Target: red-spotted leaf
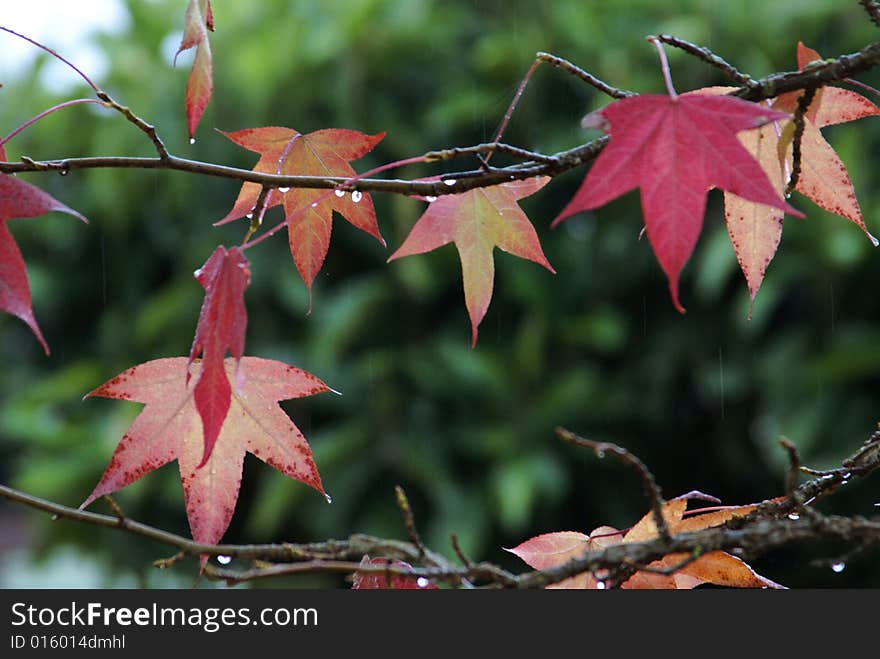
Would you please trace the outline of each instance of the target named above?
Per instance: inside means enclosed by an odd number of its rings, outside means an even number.
[[[422,590],[437,589],[437,586],[424,577],[404,576],[397,574],[374,572],[356,572],[353,578],[352,589],[409,589]],[[412,569],[411,564],[401,561],[380,557],[371,559],[367,554],[362,559],[360,566],[389,566],[406,570]]]
[[[348,162],[358,159],[373,149],[385,134],[369,135],[348,129],[325,129],[306,134],[284,127],[264,127],[221,133],[237,144],[262,155],[253,171],[273,174],[322,176],[351,178],[357,174]],[[358,192],[334,193],[319,189],[275,189],[270,192],[266,201],[266,209],[282,204],[286,217],[291,254],[298,271],[309,290],[325,259],[330,243],[333,211],[337,212],[351,224],[374,237],[384,246],[385,242],[379,231],[372,199],[369,194]],[[217,225],[245,217],[253,211],[261,189],[258,184],[245,182],[232,209]]]
[[[189,135],[192,140],[202,115],[210,101],[213,89],[213,67],[208,32],[214,30],[212,10],[210,0],[190,0],[185,13],[185,25],[182,39],[175,57],[185,50],[195,47],[196,53],[186,87],[185,98]]]
[[[425,253],[450,243],[455,243],[461,260],[465,301],[472,325],[472,346],[476,344],[479,325],[487,311],[493,291],[494,273],[493,251],[495,247],[519,257],[533,261],[555,273],[544,254],[534,227],[517,203],[519,199],[529,196],[543,187],[550,178],[539,177],[470,190],[463,193],[443,196],[430,203],[403,243],[388,261],[407,256]]]
[[[554,226],[577,212],[598,207],[635,188],[639,188],[648,239],[668,279],[673,302],[678,311],[685,311],[679,302],[678,285],[680,271],[692,253],[701,230],[708,190],[712,187],[730,191],[750,200],[775,207],[802,218],[801,213],[787,204],[773,187],[760,165],[738,141],[735,134],[789,116],[759,105],[731,97],[718,97],[688,94],[675,97],[663,95],[642,95],[619,100],[600,110],[601,119],[609,125],[610,142],[599,156],[573,198],[554,221]]]
[[[48,355],[51,351],[39,328],[33,312],[30,290],[23,257],[11,233],[6,225],[6,221],[13,218],[32,218],[54,211],[66,213],[86,222],[83,216],[36,187],[7,174],[0,174],[0,309],[17,317],[27,324]],[[5,152],[0,151],[0,159],[5,159]]]
[[[253,357],[243,357],[238,367],[247,375],[241,392],[233,391],[231,405],[210,458],[200,469],[199,463],[203,455],[202,424],[194,402],[193,379],[197,379],[201,361],[190,363],[186,356],[154,360],[132,367],[89,393],[87,397],[105,397],[145,403],[145,407],[122,438],[97,486],[80,507],[84,508],[99,497],[119,490],[172,460],[178,461],[188,518],[193,539],[200,543],[215,544],[221,539],[231,520],[238,497],[245,453],[249,452],[284,474],[309,485],[326,496],[308,442],[278,405],[279,401],[307,396],[328,391],[328,387],[313,375],[281,362]],[[224,361],[228,377],[236,370],[235,359]],[[195,376],[187,383],[188,372]]]
[[[244,301],[244,293],[250,279],[249,263],[237,246],[227,250],[223,246],[219,246],[204,265],[195,272],[195,277],[205,290],[205,296],[189,358],[190,362],[201,355],[202,365],[194,390],[195,406],[201,418],[204,430],[204,454],[199,465],[200,468],[209,458],[230,406],[231,389],[224,365],[224,359],[228,349],[237,364],[243,355],[247,317]]]

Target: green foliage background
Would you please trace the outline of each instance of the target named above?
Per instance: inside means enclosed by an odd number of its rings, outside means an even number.
[[[860,444],[877,424],[880,384],[880,256],[855,226],[794,195],[807,220],[786,219],[783,241],[748,321],[748,292],[724,229],[720,192],[711,192],[703,236],[682,277],[683,317],[670,304],[664,276],[643,239],[637,194],[548,230],[586,172],[583,167],[561,176],[523,204],[558,275],[496,251],[496,291],[476,349],[471,351],[457,255],[451,246],[425,256],[384,263],[425,208],[422,202],[388,195],[373,195],[387,248],[338,219],[329,256],[316,284],[312,313],[282,235],[247,253],[252,264],[247,353],[294,363],[344,392],[284,404],[309,439],[333,504],[249,456],[228,542],[313,541],[359,532],[405,538],[392,487],[405,487],[427,544],[450,555],[449,535],[455,533],[468,554],[520,571],[526,566],[502,550],[540,532],[633,524],[647,509],[637,478],[620,464],[558,444],[551,431],[558,425],[630,448],[652,468],[667,497],[698,488],[735,505],[781,495],[786,460],[777,439],[788,436],[811,467],[833,467]],[[187,140],[182,100],[189,59],[169,65],[183,23],[184,0],[128,1],[129,28],[98,39],[112,66],[100,85],[157,127],[174,154],[249,168],[257,158],[212,131],[278,124],[306,132],[330,126],[389,133],[377,149],[355,165],[359,169],[431,150],[489,140],[536,50],[551,51],[618,86],[644,93],[664,90],[656,53],[643,36],[664,31],[708,46],[754,77],[794,68],[798,38],[828,57],[856,50],[880,35],[855,2],[717,2],[710,0],[583,2],[353,0],[324,3],[272,0],[215,4],[215,93],[193,146]],[[240,242],[245,226],[211,227],[235,201],[238,183],[172,172],[92,170],[58,175],[24,175],[91,219],[87,227],[58,214],[10,224],[27,260],[37,316],[54,352],[48,360],[20,321],[0,317],[0,481],[75,507],[89,494],[139,405],[81,397],[114,374],[144,360],[188,354],[202,296],[192,274],[218,245]],[[6,552],[0,555],[1,585],[189,586],[197,570],[192,560],[161,574],[149,564],[170,549],[124,534],[81,526],[0,502]],[[540,67],[513,119],[506,141],[551,154],[592,138],[577,122],[609,99],[557,69]],[[80,105],[42,121],[7,146],[11,156],[154,155],[145,137],[115,114]],[[824,131],[850,170],[869,229],[880,235],[880,121],[869,119]],[[876,553],[852,561],[841,575],[808,562],[840,548],[826,546],[775,552],[754,564],[764,575],[791,586],[879,586]],[[129,517],[188,535],[176,466],[167,466],[118,494]],[[0,90],[0,133],[60,100],[39,85],[42,55],[30,73]],[[716,71],[682,53],[667,49],[678,91],[725,82]],[[823,509],[870,516],[878,499],[876,478],[837,495]],[[465,160],[432,168],[411,166],[396,173],[410,178],[474,166]],[[309,577],[262,586],[346,586],[340,577]],[[880,71],[860,79],[880,87]]]

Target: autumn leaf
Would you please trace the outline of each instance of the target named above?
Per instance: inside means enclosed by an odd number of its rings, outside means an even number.
[[[213,451],[205,464],[198,467],[204,452],[202,426],[194,401],[193,387],[202,363],[198,360],[191,364],[186,356],[153,360],[128,369],[91,392],[85,397],[106,397],[147,404],[122,438],[97,486],[80,507],[84,508],[101,496],[117,491],[171,461],[178,460],[187,513],[193,539],[198,543],[216,544],[228,528],[238,497],[245,453],[249,452],[287,476],[300,481],[326,495],[308,443],[299,430],[276,403],[280,401],[330,391],[325,384],[309,373],[277,361],[243,356],[238,366],[247,376],[241,392],[233,391],[229,412],[222,426]],[[235,360],[229,357],[224,363],[228,378],[236,369]]]
[[[410,577],[397,574],[385,574],[377,572],[355,572],[351,589],[407,589],[422,590],[437,589],[437,586],[424,577]],[[402,561],[380,557],[371,559],[366,554],[359,565],[364,566],[389,565],[396,568],[400,568],[408,570],[413,568],[410,564]]]
[[[653,570],[669,570],[681,566],[669,575],[646,571],[639,571],[619,586],[624,589],[691,589],[703,583],[742,588],[782,588],[782,586],[756,573],[743,561],[725,552],[716,551],[706,553],[689,562],[687,554],[670,554],[648,565]],[[507,551],[515,554],[536,570],[548,569],[584,555],[587,551],[599,550],[616,544],[649,541],[658,536],[653,512],[649,512],[627,531],[623,532],[607,526],[599,527],[588,535],[573,531],[549,533],[534,537]],[[685,518],[685,513],[691,494],[666,501],[662,508],[663,517],[671,534],[691,532],[720,525],[735,517],[745,516],[757,508],[757,504],[730,507]],[[589,573],[583,573],[548,587],[588,589],[604,587],[604,583]]]
[[[715,186],[756,202],[773,206],[801,218],[801,213],[787,204],[773,187],[760,165],[735,137],[737,133],[789,116],[734,97],[694,95],[671,96],[646,94],[619,100],[600,110],[597,124],[604,122],[609,126],[610,142],[597,159],[575,195],[553,222],[553,226],[580,211],[596,208],[637,187],[641,189],[641,200],[648,239],[668,279],[673,303],[680,312],[684,311],[677,295],[680,271],[692,253],[701,230],[708,190]]]
[[[219,131],[235,143],[262,155],[253,171],[274,174],[353,178],[357,174],[349,163],[372,150],[385,134],[369,135],[356,131],[343,129],[324,129],[305,134],[284,127],[263,127],[230,132]],[[371,195],[359,191],[330,193],[320,189],[279,189],[271,190],[266,201],[266,209],[282,204],[287,219],[289,244],[293,260],[310,293],[313,281],[322,266],[329,248],[333,211],[337,212],[351,224],[374,237],[384,246],[385,242],[379,231]],[[261,185],[245,182],[231,211],[215,224],[223,224],[249,215],[253,210],[261,190]]]
[[[198,124],[211,98],[213,87],[213,67],[208,32],[214,30],[212,10],[210,0],[190,0],[186,10],[184,32],[175,59],[181,52],[196,47],[196,53],[186,87],[185,98],[189,135],[192,140]]]
[[[671,575],[664,575],[640,571],[621,585],[624,589],[662,588],[690,589],[705,582],[723,586],[745,588],[783,588],[780,585],[754,572],[744,561],[722,551],[714,551],[702,555],[682,567]],[[679,497],[665,502],[663,509],[663,516],[671,534],[692,532],[720,525],[736,517],[746,516],[757,508],[758,504],[731,507],[726,509],[683,518],[690,498]],[[622,543],[647,541],[655,538],[658,534],[652,513],[648,513],[623,536]],[[669,569],[682,564],[689,556],[681,553],[668,555],[648,566],[657,569]]]
[[[198,466],[202,466],[209,458],[230,406],[231,389],[224,365],[227,349],[231,352],[237,365],[243,354],[247,321],[244,293],[250,279],[249,263],[238,247],[227,250],[219,245],[204,265],[195,272],[195,277],[205,290],[205,296],[189,358],[191,364],[197,356],[202,355],[202,366],[194,388],[194,400],[204,428],[204,454]]]
[[[849,220],[858,226],[876,247],[878,241],[868,232],[847,170],[834,150],[821,135],[820,129],[829,125],[844,123],[868,116],[880,114],[879,108],[857,92],[826,85],[817,91],[805,114],[804,130],[801,142],[801,171],[795,189],[825,210]],[[746,278],[753,304],[769,264],[776,252],[782,233],[782,213],[773,208],[756,204],[731,193],[725,193],[725,212],[729,234],[741,268]],[[740,133],[739,140],[761,163],[776,191],[783,193],[793,168],[793,144],[794,124],[790,121],[781,121],[754,131]],[[792,92],[782,95],[773,101],[772,109],[793,113],[803,92]],[[817,52],[798,43],[798,64],[802,70],[810,61],[821,58]],[[731,88],[708,88],[707,93],[727,93]]]
[[[41,332],[33,312],[30,289],[23,257],[19,248],[5,222],[13,218],[30,218],[39,216],[55,211],[71,215],[87,223],[83,216],[36,187],[7,174],[0,174],[0,309],[17,317],[26,323],[42,346],[46,354],[50,354],[50,349]],[[5,160],[5,153],[0,146],[0,159]]]
[[[472,325],[472,346],[476,345],[479,325],[486,313],[492,296],[494,279],[494,263],[492,251],[495,247],[519,257],[533,261],[556,273],[544,255],[533,226],[516,201],[537,192],[550,180],[546,176],[469,190],[463,193],[443,196],[431,202],[401,246],[389,257],[388,262],[403,257],[428,252],[454,242],[461,260],[465,301]]]
[[[533,537],[514,548],[504,550],[516,555],[534,569],[542,570],[566,563],[572,559],[578,558],[588,551],[599,550],[620,542],[621,532],[609,526],[601,526],[588,535],[573,531],[568,531],[548,533]],[[548,586],[549,589],[596,589],[597,580],[591,573],[585,572]]]

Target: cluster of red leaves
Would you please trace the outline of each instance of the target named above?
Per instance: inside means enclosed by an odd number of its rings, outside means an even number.
[[[688,554],[670,554],[647,566],[655,571],[639,571],[619,586],[624,589],[690,589],[704,583],[741,588],[783,588],[780,585],[756,573],[743,561],[725,552],[715,551],[706,553],[687,563]],[[534,569],[542,570],[561,565],[590,551],[599,550],[616,544],[648,541],[657,537],[658,533],[653,513],[649,512],[627,531],[621,531],[609,526],[601,526],[593,530],[589,535],[573,531],[548,533],[533,537],[514,548],[506,550],[516,555]],[[736,517],[744,516],[755,510],[758,504],[725,508],[685,518],[685,511],[692,494],[666,501],[662,509],[664,519],[671,534],[691,532],[720,525]],[[604,580],[589,572],[585,572],[552,585],[547,588],[598,589],[605,587]],[[682,565],[670,574],[663,574],[657,571],[668,571]]]
[[[243,356],[247,319],[244,297],[251,269],[242,249],[219,246],[194,276],[206,292],[189,357],[162,359],[135,366],[89,394],[148,403],[120,443],[101,481],[83,505],[130,483],[172,459],[178,459],[194,539],[216,543],[229,524],[237,497],[244,453],[250,451],[283,472],[324,492],[307,443],[276,402],[328,390],[310,374],[280,363]],[[553,222],[553,226],[579,212],[596,208],[639,187],[648,239],[668,279],[673,305],[683,312],[678,293],[679,276],[701,233],[707,193],[713,186],[725,191],[725,213],[731,238],[753,300],[780,240],[783,213],[803,216],[782,198],[792,172],[793,115],[802,92],[781,95],[766,106],[723,95],[727,89],[709,88],[678,96],[644,95],[618,100],[585,119],[588,124],[608,130],[611,138],[572,199]],[[550,179],[541,177],[424,199],[429,205],[390,260],[428,252],[453,242],[460,255],[465,300],[475,344],[494,289],[494,247],[554,271],[543,252],[536,231],[517,202],[539,191]],[[819,132],[822,127],[880,113],[879,108],[857,93],[836,87],[820,88],[806,113],[802,142],[802,172],[795,188],[822,208],[855,222],[869,237],[846,169]],[[264,209],[283,206],[292,259],[309,292],[328,252],[334,212],[384,245],[370,195],[360,191],[274,188],[267,194]],[[350,162],[368,154],[385,136],[330,128],[306,134],[278,126],[223,133],[233,142],[261,155],[253,171],[275,174],[357,178]],[[58,211],[85,218],[42,191],[11,176],[0,174],[0,308],[22,319],[49,353],[34,316],[23,259],[5,221]],[[196,55],[186,89],[186,110],[191,137],[212,94],[212,63],[208,32],[214,30],[210,0],[189,0],[179,52],[196,47]],[[542,535],[512,550],[536,565],[621,539],[604,531],[587,536],[570,533]],[[698,559],[663,583],[694,584],[694,579],[736,585],[764,582],[733,557],[717,552]],[[217,225],[253,215],[262,186],[246,182],[229,213]],[[681,531],[697,520],[706,525],[720,523],[718,516],[683,520],[684,504],[675,499],[667,504],[671,527]],[[645,538],[649,528],[645,519],[623,536],[623,543]],[[798,62],[801,69],[820,55],[799,43]],[[626,583],[660,582],[643,574]],[[722,564],[725,577],[711,576]]]
[[[701,231],[707,192],[713,186],[725,191],[725,211],[729,233],[753,301],[781,238],[783,213],[804,217],[784,200],[783,193],[791,175],[794,128],[792,118],[803,92],[783,94],[766,107],[724,95],[735,88],[707,88],[679,96],[645,95],[622,99],[585,118],[585,125],[607,128],[611,139],[608,147],[601,153],[572,200],[554,220],[554,225],[581,211],[596,208],[639,186],[648,239],[669,281],[670,294],[677,309],[684,311],[678,296],[679,274],[693,251]],[[829,86],[818,90],[805,115],[805,128],[802,140],[802,172],[795,188],[825,210],[854,221],[877,244],[865,227],[846,168],[818,131],[825,126],[880,113],[879,108],[856,92]],[[799,42],[797,59],[801,69],[820,55]]]

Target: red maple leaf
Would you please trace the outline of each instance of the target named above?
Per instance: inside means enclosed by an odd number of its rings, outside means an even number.
[[[0,174],[0,309],[18,317],[27,324],[48,355],[51,351],[39,328],[33,312],[31,297],[23,256],[6,224],[7,220],[14,218],[27,218],[36,217],[54,211],[66,213],[86,222],[83,216],[36,187],[7,174]],[[0,146],[0,160],[6,160],[5,151]]]
[[[122,438],[97,486],[80,507],[84,508],[97,498],[120,489],[173,460],[178,460],[187,513],[193,539],[199,543],[216,544],[223,535],[231,520],[238,496],[245,453],[249,452],[289,477],[301,481],[326,495],[306,439],[276,403],[280,401],[329,391],[328,387],[313,375],[281,362],[253,357],[243,357],[238,367],[248,375],[242,392],[233,392],[229,413],[221,429],[213,452],[205,464],[199,467],[203,454],[202,427],[194,403],[192,382],[187,383],[187,373],[197,377],[202,362],[190,363],[186,357],[153,360],[128,369],[89,393],[87,397],[98,396],[147,403]],[[224,364],[228,375],[237,367],[230,357]]]
[[[249,263],[237,246],[227,251],[223,246],[218,246],[204,265],[195,272],[195,277],[205,290],[205,296],[189,358],[190,363],[201,354],[203,363],[194,390],[195,404],[201,418],[204,430],[204,453],[199,468],[208,460],[230,406],[231,389],[224,365],[227,349],[231,352],[237,365],[243,354],[247,316],[244,301],[244,293],[250,278]]]
[[[198,124],[211,98],[213,87],[213,74],[212,55],[208,36],[208,32],[214,30],[213,17],[210,0],[190,0],[185,13],[185,25],[182,39],[175,57],[185,50],[195,47],[196,53],[186,87],[185,96],[189,135],[192,139]]]
[[[450,243],[455,243],[461,260],[465,301],[472,325],[472,346],[476,344],[479,326],[488,308],[493,291],[494,273],[493,249],[497,247],[516,256],[536,262],[555,273],[543,252],[533,226],[516,201],[537,192],[550,180],[546,176],[470,190],[463,193],[443,196],[431,202],[401,246],[389,257],[388,261],[407,256],[425,253]]]
[[[743,561],[723,551],[714,551],[703,554],[691,562],[685,562],[686,554],[669,554],[649,565],[652,570],[672,569],[680,565],[679,569],[668,575],[645,571],[639,571],[619,586],[624,589],[691,589],[703,583],[742,588],[783,588],[780,585],[758,574]],[[650,540],[658,536],[653,512],[649,512],[625,533],[607,525],[598,528],[588,535],[573,531],[549,533],[533,537],[512,549],[508,549],[534,569],[542,570],[563,564],[593,550],[600,550],[612,545]],[[720,525],[735,517],[745,516],[757,508],[755,504],[731,507],[684,518],[690,494],[664,502],[662,513],[671,534],[691,532]],[[547,587],[550,588],[593,589],[604,587],[604,582],[588,571]]]
[[[817,91],[805,114],[804,131],[801,140],[801,171],[795,189],[825,210],[850,220],[860,228],[876,246],[878,242],[867,230],[848,172],[835,151],[821,135],[820,128],[880,114],[880,109],[863,96],[853,91],[827,85]],[[747,280],[753,303],[768,266],[774,256],[781,238],[783,214],[774,208],[753,203],[730,193],[725,193],[725,211],[728,229],[740,266]],[[787,184],[793,168],[793,122],[785,121],[765,126],[756,131],[744,132],[739,135],[740,142],[758,159],[777,191],[781,193]],[[773,101],[772,108],[793,113],[803,92],[790,92],[782,95]],[[810,61],[822,58],[818,53],[799,42],[797,51],[799,68],[803,69]],[[704,93],[726,93],[732,88],[708,88]]]
[[[619,100],[597,112],[603,122],[607,122],[611,139],[594,164],[573,198],[553,222],[553,226],[578,212],[598,207],[635,188],[639,187],[648,239],[668,279],[673,303],[679,311],[684,312],[678,296],[679,273],[692,253],[701,230],[708,189],[717,187],[753,201],[779,208],[790,214],[802,217],[801,213],[787,204],[774,189],[760,165],[735,137],[738,132],[790,116],[734,97],[690,95],[642,95]]]
[[[353,579],[352,589],[411,589],[418,590],[439,589],[436,585],[430,582],[427,578],[421,577],[402,576],[398,574],[386,574],[374,572],[356,572]],[[389,565],[396,568],[411,569],[411,565],[407,562],[380,557],[371,559],[367,554],[362,559],[360,566]]]
[[[352,178],[357,174],[349,163],[371,151],[386,134],[369,135],[348,129],[324,129],[305,134],[284,127],[263,127],[222,134],[237,144],[262,155],[253,171],[273,174],[322,176]],[[279,189],[271,190],[266,201],[266,209],[282,204],[287,219],[289,244],[293,260],[309,290],[326,257],[330,242],[333,210],[337,212],[353,225],[373,236],[384,246],[385,242],[379,231],[371,195],[357,191],[329,193],[320,189]],[[232,210],[216,224],[222,224],[247,216],[253,211],[261,189],[260,185],[246,181],[242,187]]]

